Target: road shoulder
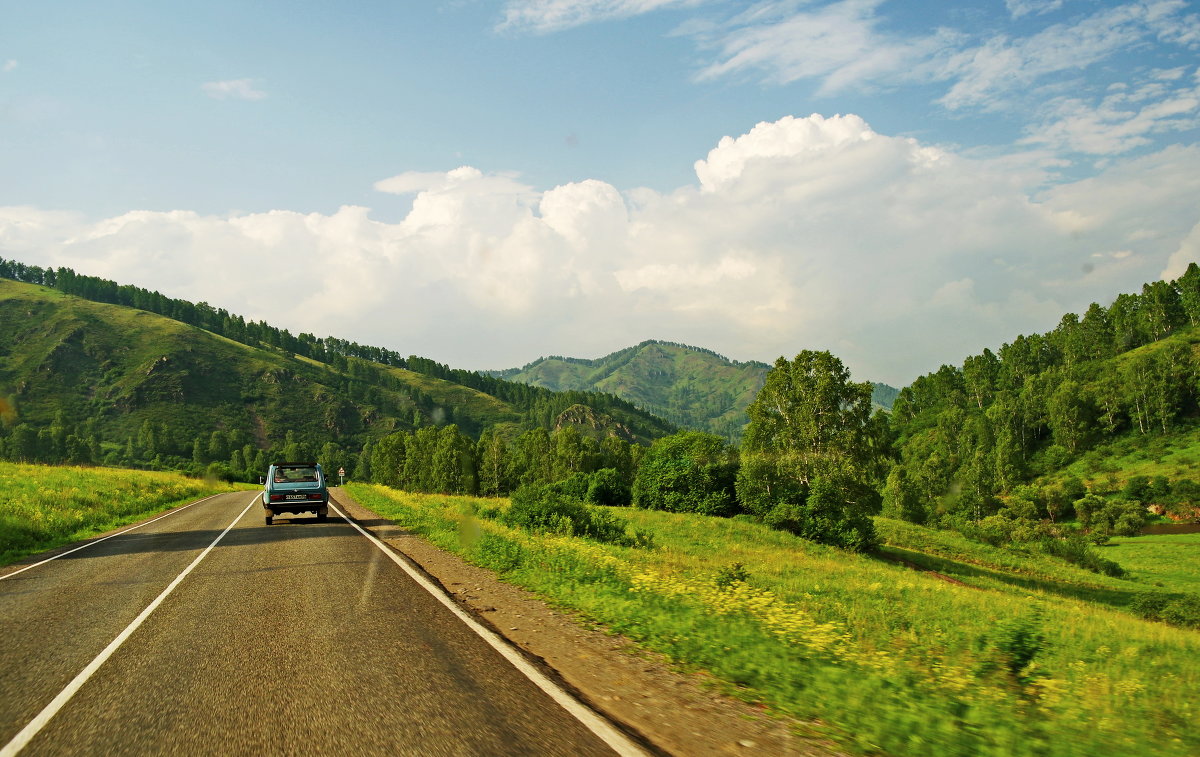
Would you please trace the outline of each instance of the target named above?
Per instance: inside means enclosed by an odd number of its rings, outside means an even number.
[[[330,489],[334,502],[364,528],[419,567],[465,609],[546,668],[591,707],[668,754],[807,755],[823,757],[840,754],[834,746],[795,735],[800,723],[770,715],[765,709],[718,693],[706,674],[688,675],[675,670],[663,656],[641,649],[627,639],[589,627],[549,605],[524,589],[502,582],[491,572],[471,565],[455,555],[443,551],[355,502],[343,489]]]

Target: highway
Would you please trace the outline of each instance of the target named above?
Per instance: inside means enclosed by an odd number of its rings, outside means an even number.
[[[577,716],[564,707],[562,692],[539,685],[412,577],[379,545],[331,510],[329,521],[319,524],[312,516],[280,517],[267,527],[254,491],[218,495],[177,510],[142,527],[19,572],[6,569],[0,583],[0,756],[83,754],[216,754],[609,755],[641,752],[589,711]]]

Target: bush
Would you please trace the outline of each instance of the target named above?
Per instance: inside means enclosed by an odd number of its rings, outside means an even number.
[[[1133,596],[1130,606],[1132,612],[1142,618],[1150,620],[1161,620],[1162,611],[1171,600],[1170,595],[1159,592],[1139,592]]]
[[[819,478],[814,479],[804,504],[789,502],[778,502],[763,518],[764,523],[773,529],[784,530],[813,541],[860,552],[871,550],[878,544],[878,537],[867,509],[858,503],[865,499],[878,500],[878,495],[863,484],[846,478]]]
[[[556,492],[568,498],[581,501],[585,499],[591,482],[591,476],[586,473],[578,472],[565,479],[550,484],[550,487]]]
[[[1044,552],[1062,559],[1096,573],[1100,573],[1113,577],[1121,577],[1125,575],[1124,569],[1115,562],[1099,556],[1093,549],[1086,538],[1079,534],[1073,534],[1063,539],[1057,539],[1049,538],[1042,541],[1041,545]]]
[[[1175,625],[1195,628],[1200,626],[1200,598],[1195,595],[1182,595],[1168,603],[1161,612],[1161,617],[1165,622]]]
[[[580,500],[565,496],[550,485],[532,484],[520,487],[512,495],[510,508],[500,516],[503,523],[537,532],[547,532],[570,536],[582,536],[604,542],[628,542],[625,531],[628,522],[611,513],[590,507]]]
[[[1035,659],[1046,647],[1046,639],[1041,629],[1041,614],[1036,611],[1029,616],[1010,618],[999,622],[993,631],[984,638],[981,645],[987,652],[985,656],[984,671],[999,670],[1012,681],[1022,686],[1028,685],[1035,677],[1033,673]]]
[[[675,512],[690,512],[718,516],[730,516],[738,511],[734,488],[738,467],[737,451],[719,437],[698,431],[685,431],[656,440],[646,452],[637,472],[632,489],[632,503],[637,507]]]
[[[592,504],[612,506],[628,506],[631,501],[631,490],[623,481],[618,470],[611,468],[603,468],[591,474],[585,497],[586,501]]]
[[[1141,592],[1134,595],[1130,608],[1133,613],[1147,620],[1163,621],[1173,625],[1192,628],[1200,628],[1200,596],[1189,594],[1170,594],[1158,592]]]

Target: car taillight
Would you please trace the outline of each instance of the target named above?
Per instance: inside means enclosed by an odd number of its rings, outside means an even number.
[[[271,494],[269,498],[271,502],[272,501],[284,501],[284,495],[280,494]]]
[[[313,500],[321,500],[323,496],[319,493],[308,493],[308,499]]]

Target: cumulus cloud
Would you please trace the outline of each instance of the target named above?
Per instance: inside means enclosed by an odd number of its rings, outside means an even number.
[[[19,64],[17,60],[13,59],[8,59],[0,66],[0,70],[4,73],[9,73],[13,71],[17,68]]]
[[[513,177],[462,167],[441,173],[404,173],[376,183],[379,190],[414,195],[410,213],[397,223],[376,222],[364,207],[347,206],[330,215],[278,211],[225,217],[139,211],[99,221],[27,208],[0,208],[0,250],[29,263],[61,265],[227,308],[298,331],[333,334],[473,368],[517,366],[545,353],[597,356],[650,337],[700,344],[740,359],[770,360],[808,348],[832,349],[861,377],[904,384],[916,375],[1024,332],[1052,328],[1063,312],[1110,299],[1195,257],[1200,203],[1200,148],[1182,147],[1110,164],[1099,176],[1032,195],[1038,175],[874,130],[857,115],[781,119],[724,139],[696,163],[696,181],[673,191],[629,190],[591,179],[538,191]],[[292,297],[263,298],[265,282]]]
[[[257,89],[253,79],[238,79],[236,80],[216,81],[204,83],[201,88],[210,97],[217,99],[237,99],[253,101],[264,99],[267,95],[264,91]]]
[[[1199,222],[1181,242],[1177,250],[1171,255],[1166,266],[1161,275],[1162,279],[1174,279],[1182,276],[1191,262],[1200,264],[1200,223]]]

